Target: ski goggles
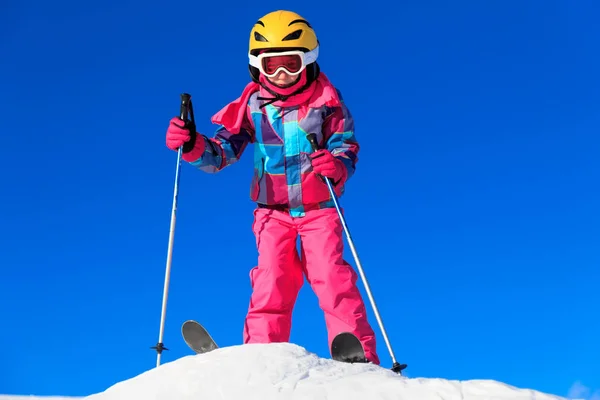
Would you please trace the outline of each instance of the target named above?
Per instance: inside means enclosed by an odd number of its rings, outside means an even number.
[[[319,48],[318,47],[313,50],[308,52],[299,51],[299,50],[279,52],[266,52],[255,56],[249,53],[249,61],[250,65],[256,68],[264,75],[271,78],[278,74],[280,70],[284,70],[289,74],[294,76],[299,74],[307,67],[305,66],[317,60]]]

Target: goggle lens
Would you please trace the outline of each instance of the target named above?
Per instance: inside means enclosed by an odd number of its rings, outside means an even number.
[[[292,74],[297,73],[301,70],[302,64],[302,58],[296,54],[290,55],[280,55],[268,56],[262,59],[262,67],[266,74],[270,75],[275,73],[279,67],[283,67]]]

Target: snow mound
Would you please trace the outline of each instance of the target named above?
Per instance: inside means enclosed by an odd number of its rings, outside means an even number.
[[[563,400],[563,398],[528,389],[521,389],[492,380],[453,381],[444,379],[410,378],[398,375],[383,366],[364,364],[346,364],[319,357],[294,344],[288,343],[250,344],[221,348],[206,354],[189,356],[159,366],[130,379],[117,383],[103,392],[85,397],[0,396],[0,400],[197,400],[264,400],[279,399],[306,400],[511,400]]]
[[[193,399],[226,400],[262,400],[275,399],[316,400],[444,400],[448,399],[473,400],[557,400],[562,398],[532,390],[516,388],[499,382],[488,380],[454,381],[441,379],[407,378],[394,373],[386,367],[367,364],[347,364],[319,357],[294,344],[288,343],[250,344],[221,348],[206,354],[189,356],[159,366],[130,379],[116,384],[103,392],[86,397],[90,400],[189,400]]]

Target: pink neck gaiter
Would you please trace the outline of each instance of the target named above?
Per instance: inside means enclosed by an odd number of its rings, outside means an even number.
[[[270,99],[274,97],[272,93],[265,89],[264,85],[274,92],[283,96],[288,96],[306,84],[307,80],[306,74],[306,70],[302,72],[301,77],[295,84],[287,88],[281,88],[271,83],[265,76],[261,74],[259,79],[261,84],[260,91],[260,96],[266,99]],[[310,86],[301,92],[285,99],[286,100],[278,100],[273,102],[272,104],[279,107],[288,106],[296,106],[308,101],[314,93],[316,85],[316,81],[313,81]]]

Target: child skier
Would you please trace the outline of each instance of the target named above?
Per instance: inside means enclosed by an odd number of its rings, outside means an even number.
[[[374,364],[379,364],[374,333],[368,321],[364,304],[356,284],[358,275],[343,258],[343,229],[327,186],[320,177],[331,178],[336,195],[341,196],[347,181],[354,173],[359,146],[355,138],[353,118],[342,100],[340,93],[320,70],[318,63],[319,42],[310,24],[297,13],[279,10],[265,15],[257,21],[250,32],[249,53],[249,68],[252,81],[245,88],[240,97],[226,106],[210,119],[219,126],[213,139],[200,134],[192,124],[184,125],[178,116],[171,119],[166,136],[166,145],[175,152],[183,145],[182,158],[202,171],[215,173],[237,162],[249,143],[254,143],[254,174],[251,184],[250,197],[256,204],[253,227],[258,253],[258,263],[250,272],[252,293],[243,332],[244,343],[288,342],[290,336],[292,311],[305,276],[319,300],[319,304],[324,313],[330,345],[336,334],[345,331],[353,332],[364,346],[367,359]],[[307,136],[315,132],[320,149],[314,153]],[[298,234],[301,239],[300,256],[295,246]]]

